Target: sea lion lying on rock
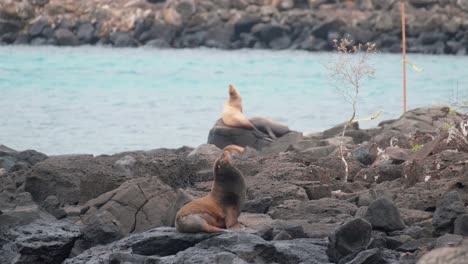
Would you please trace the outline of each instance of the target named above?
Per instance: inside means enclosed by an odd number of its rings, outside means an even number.
[[[238,219],[246,198],[246,186],[244,178],[241,172],[235,167],[231,163],[232,158],[229,152],[225,150],[220,158],[215,161],[213,172],[214,174],[214,182],[210,193],[206,196],[192,201],[182,207],[178,212],[176,216],[175,224],[177,231],[184,233],[190,233],[203,232],[212,233],[226,231],[226,229],[237,229],[241,228]]]
[[[229,85],[229,97],[224,106],[222,116],[222,120],[225,125],[231,127],[251,129],[269,135],[273,140],[284,135],[290,131],[288,127],[284,125],[265,118],[257,117],[252,118],[248,119],[243,115],[242,99],[241,95],[233,85]]]

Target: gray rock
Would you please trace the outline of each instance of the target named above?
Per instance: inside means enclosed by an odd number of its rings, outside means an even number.
[[[392,264],[399,263],[399,253],[395,252],[385,249],[380,249],[374,248],[376,249],[371,249],[363,251],[358,253],[355,258],[348,262],[345,263],[347,264]]]
[[[437,238],[435,246],[436,248],[447,247],[454,247],[458,246],[462,243],[463,239],[463,236],[459,235],[450,234],[446,234],[442,236],[441,236],[438,238]]]
[[[269,195],[265,197],[257,198],[253,200],[249,200],[245,202],[243,210],[243,212],[254,213],[259,213],[263,214],[267,213],[269,209],[272,204],[273,199]]]
[[[212,144],[216,146],[221,149],[231,144],[237,145],[243,147],[249,146],[257,150],[260,150],[265,147],[269,145],[270,141],[266,139],[269,137],[265,134],[256,132],[252,130],[237,128],[228,127],[223,124],[221,119],[216,122],[214,127],[210,131],[208,137],[208,144]]]
[[[413,240],[409,241],[403,244],[396,249],[397,251],[408,252],[414,252],[424,247],[430,250],[430,249],[434,248],[435,243],[436,239],[434,238],[419,238],[421,239]]]
[[[141,34],[138,39],[141,43],[146,43],[152,40],[164,40],[165,43],[169,44],[173,41],[175,37],[177,32],[176,28],[170,25],[156,23],[154,24],[153,24],[151,28]]]
[[[45,210],[56,218],[59,219],[63,218],[67,215],[65,211],[61,206],[60,202],[56,196],[48,196],[41,205]]]
[[[332,153],[337,147],[335,146],[325,146],[323,147],[315,147],[309,148],[305,150],[301,151],[302,154],[307,156],[309,158],[315,160],[326,157]]]
[[[111,34],[110,39],[111,43],[116,47],[133,47],[137,46],[137,43],[135,39],[134,40],[130,33],[126,32],[115,32]]]
[[[386,198],[385,197],[381,197],[370,204],[364,218],[370,223],[374,229],[379,229],[387,231],[391,231],[403,229],[405,226],[402,220],[398,209],[393,202]]]
[[[104,194],[90,201],[84,206],[90,208],[83,217],[85,222],[97,212],[108,212],[114,217],[119,228],[124,235],[134,232],[139,232],[163,225],[167,215],[170,211],[170,209],[176,199],[176,192],[170,187],[154,176],[153,178],[139,178],[128,181],[124,183],[118,188],[110,192]]]
[[[77,30],[77,36],[80,42],[86,44],[94,44],[97,40],[96,31],[94,27],[91,23],[87,22],[80,25]]]
[[[75,34],[69,30],[64,28],[60,28],[55,31],[54,36],[59,46],[75,46],[79,44],[79,41]]]
[[[145,45],[145,47],[158,48],[169,48],[172,46],[164,40],[162,39],[155,39],[148,41]]]
[[[103,211],[95,214],[91,216],[85,220],[84,225],[81,229],[82,236],[73,249],[73,253],[77,255],[81,253],[85,250],[94,246],[107,244],[118,240],[123,238],[123,233],[120,227],[119,228],[119,223],[112,214],[107,211]]]
[[[39,263],[49,263],[58,264],[65,260],[69,255],[75,241],[81,235],[78,227],[65,222],[43,222],[39,221],[15,229],[10,231],[9,236],[13,238],[13,243],[16,250],[16,255],[14,263],[34,264]]]
[[[49,26],[49,17],[45,16],[44,16],[40,18],[30,27],[29,31],[29,35],[32,37],[36,37],[40,36],[45,28]]]
[[[458,235],[467,236],[468,236],[468,214],[464,214],[457,217],[454,223],[454,234]]]
[[[43,209],[33,202],[30,194],[25,192],[26,193],[11,194],[7,192],[0,192],[0,231],[15,227],[29,224],[37,220],[52,221],[56,218],[45,211]]]
[[[356,218],[347,222],[341,226],[336,229],[329,237],[329,243],[327,253],[331,261],[337,262],[348,255],[354,253],[359,252],[365,249],[369,243],[371,238],[372,226],[365,220],[361,218]]]
[[[445,194],[437,203],[436,210],[433,217],[432,224],[434,228],[434,233],[437,235],[442,235],[448,233],[452,233],[454,228],[454,221],[458,216],[467,213],[463,202],[457,191],[452,191]]]

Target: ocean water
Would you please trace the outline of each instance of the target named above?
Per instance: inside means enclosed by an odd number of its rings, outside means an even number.
[[[35,149],[50,155],[76,153],[109,154],[129,150],[151,149],[163,147],[176,148],[184,145],[195,146],[206,142],[209,130],[220,116],[230,83],[235,85],[243,97],[244,112],[247,117],[262,116],[287,124],[291,129],[301,131],[319,131],[349,119],[351,106],[333,91],[324,65],[330,62],[330,53],[310,53],[302,51],[267,51],[253,50],[225,51],[206,49],[185,50],[119,49],[96,47],[63,48],[51,47],[21,47],[8,46],[0,48],[0,143],[19,150]],[[447,103],[455,91],[466,95],[468,91],[468,57],[410,55],[409,59],[424,70],[420,73],[408,68],[408,108]],[[402,80],[401,57],[397,55],[379,54],[371,62],[376,68],[376,76],[362,83],[357,109],[358,117],[371,116],[381,109],[383,113],[379,120],[361,123],[361,127],[376,126],[381,120],[397,118],[402,114]]]

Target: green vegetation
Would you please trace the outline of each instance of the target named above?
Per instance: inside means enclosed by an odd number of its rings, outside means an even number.
[[[411,151],[415,152],[423,148],[425,146],[421,144],[417,144],[413,146],[411,150]]]

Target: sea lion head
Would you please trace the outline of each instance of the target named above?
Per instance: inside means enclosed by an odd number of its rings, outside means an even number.
[[[243,112],[242,105],[242,98],[240,94],[235,87],[231,84],[229,86],[229,93],[228,104],[233,107],[237,109],[241,112]]]
[[[229,151],[228,150],[224,150],[222,155],[215,161],[214,170],[215,180],[222,180],[220,181],[226,180],[239,174],[241,172],[230,162],[232,161],[232,157]]]
[[[239,93],[235,87],[231,84],[229,86],[229,94],[230,98],[236,99],[237,98],[241,98],[240,94]]]

